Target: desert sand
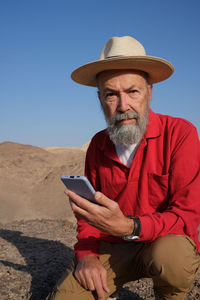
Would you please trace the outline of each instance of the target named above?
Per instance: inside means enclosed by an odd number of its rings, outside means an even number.
[[[88,143],[79,148],[57,148],[59,147],[42,148],[10,142],[5,142],[0,144],[0,223],[6,223],[11,221],[37,219],[74,219],[66,194],[64,194],[65,188],[59,177],[63,174],[82,175],[84,171],[84,165],[85,155]]]

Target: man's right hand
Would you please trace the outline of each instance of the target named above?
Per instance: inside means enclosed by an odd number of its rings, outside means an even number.
[[[96,290],[98,297],[99,300],[104,300],[105,298],[104,292],[110,292],[108,285],[107,278],[107,272],[99,260],[96,256],[91,254],[92,255],[87,255],[81,258],[77,265],[75,272],[75,276],[76,278],[83,287],[92,291]]]

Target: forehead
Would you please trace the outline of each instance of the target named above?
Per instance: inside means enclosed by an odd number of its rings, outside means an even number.
[[[109,71],[104,71],[99,74],[98,75],[97,79],[99,88],[112,85],[121,84],[129,85],[136,84],[142,84],[146,85],[147,81],[147,74],[141,71],[135,70],[107,70]]]

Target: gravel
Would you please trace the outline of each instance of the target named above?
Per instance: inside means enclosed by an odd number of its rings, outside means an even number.
[[[62,274],[73,258],[73,246],[76,241],[76,226],[68,221],[58,220],[33,220],[29,221],[18,221],[7,224],[0,224],[0,300],[29,300],[43,300],[53,288],[57,280]],[[147,277],[138,281],[127,283],[123,288],[119,290],[115,299],[123,300],[142,299],[146,299],[151,300],[155,299],[152,280]],[[194,300],[195,299],[200,299],[200,272],[196,278],[192,289],[187,295],[186,299]]]

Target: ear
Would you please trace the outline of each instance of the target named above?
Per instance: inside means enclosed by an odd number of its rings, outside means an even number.
[[[101,91],[97,90],[97,94],[100,101],[100,92]]]
[[[103,104],[103,103],[100,90],[97,91],[98,98],[101,104],[102,106]]]
[[[153,85],[151,84],[149,84],[148,87],[148,93],[149,105],[152,97],[152,95]]]

